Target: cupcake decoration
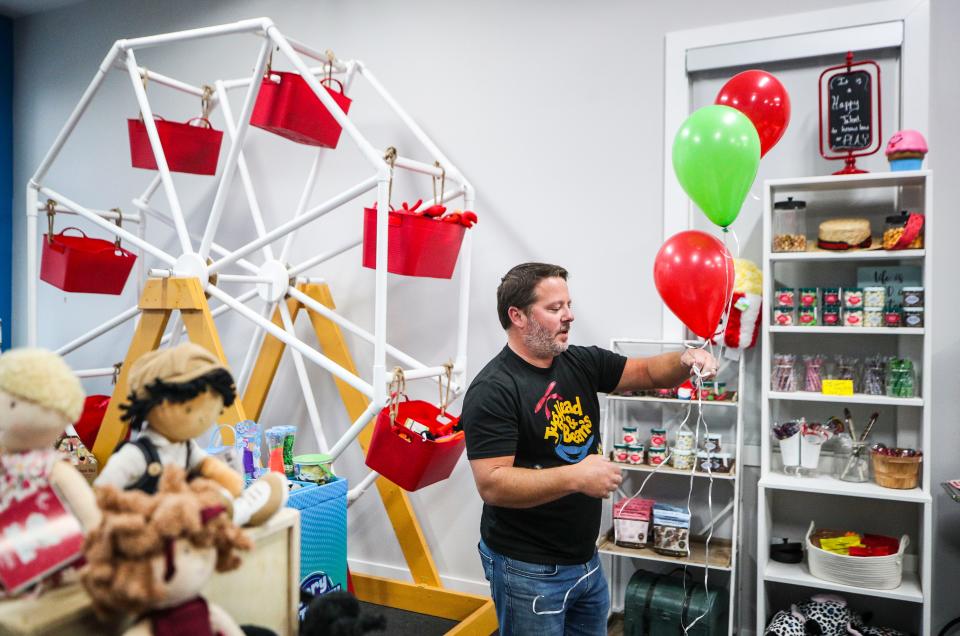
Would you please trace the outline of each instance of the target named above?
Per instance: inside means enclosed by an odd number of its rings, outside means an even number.
[[[890,167],[892,171],[916,170],[921,169],[924,157],[928,150],[926,140],[920,132],[910,129],[906,129],[893,134],[886,147],[885,153],[890,163]]]

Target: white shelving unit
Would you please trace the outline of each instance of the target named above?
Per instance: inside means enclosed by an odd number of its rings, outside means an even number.
[[[736,365],[735,373],[722,367],[720,377],[730,387],[736,383],[737,401],[704,401],[704,414],[711,432],[721,432],[723,452],[731,452],[736,460],[730,474],[713,473],[713,516],[705,505],[692,504],[690,555],[684,558],[661,555],[648,548],[634,549],[617,546],[612,537],[612,505],[606,506],[597,549],[610,560],[606,569],[609,578],[613,611],[622,611],[627,580],[637,568],[650,567],[669,571],[670,567],[687,566],[694,568],[694,582],[702,583],[704,566],[710,569],[709,587],[726,587],[729,593],[728,618],[728,634],[736,633],[737,583],[740,488],[740,460],[742,456],[742,437],[743,415],[740,401],[744,386],[742,361],[722,360],[723,365]],[[687,425],[694,431],[696,427],[696,401],[665,398],[608,395],[602,436],[608,450],[619,440],[622,426],[629,422],[661,425],[667,429],[668,440],[672,443],[679,423],[688,408],[692,409]],[[616,493],[610,504],[623,496],[635,493],[645,478],[651,478],[646,487],[657,491],[644,490],[642,496],[657,499],[669,493],[670,502],[685,505],[692,479],[695,495],[702,496],[710,485],[710,475],[702,472],[675,469],[665,465],[655,469],[651,466],[623,464],[624,480],[620,493]],[[613,338],[610,350],[632,357],[683,349],[683,342],[621,338]],[[711,524],[715,528],[707,550],[701,538]]]
[[[815,237],[818,222],[831,216],[869,216],[875,234],[883,228],[884,217],[904,208],[925,214],[925,236],[933,233],[932,173],[923,171],[769,180],[764,185],[763,245],[764,319],[762,334],[762,454],[758,499],[757,600],[757,633],[761,633],[772,614],[785,607],[771,599],[799,600],[818,590],[828,590],[850,596],[851,603],[860,611],[882,608],[882,613],[907,624],[890,626],[926,634],[931,628],[932,497],[929,462],[923,461],[920,487],[909,490],[888,489],[871,482],[857,484],[839,481],[829,471],[830,456],[821,458],[821,473],[815,477],[786,476],[779,467],[779,450],[770,435],[771,424],[811,413],[818,419],[849,405],[861,430],[868,411],[877,410],[882,414],[869,440],[923,449],[928,459],[931,439],[930,388],[932,337],[929,322],[922,328],[786,327],[770,325],[773,290],[783,282],[789,287],[849,286],[856,282],[856,266],[921,266],[925,294],[925,313],[929,316],[934,290],[929,242],[924,250],[772,253],[772,204],[788,195],[813,200],[808,205],[807,237]],[[851,528],[884,534],[909,534],[912,543],[904,560],[903,582],[894,590],[878,590],[833,583],[812,576],[806,564],[783,564],[769,559],[769,544],[783,536],[802,543],[806,526],[812,518],[820,527]],[[918,373],[917,397],[908,399],[869,395],[838,396],[800,391],[787,393],[769,389],[773,353],[829,353],[835,350],[884,351],[911,358]]]

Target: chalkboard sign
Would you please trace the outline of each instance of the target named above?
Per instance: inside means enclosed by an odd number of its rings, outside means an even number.
[[[830,78],[828,84],[829,114],[829,144],[832,151],[857,151],[869,148],[873,142],[871,76],[867,70],[858,70],[853,72],[837,74]]]

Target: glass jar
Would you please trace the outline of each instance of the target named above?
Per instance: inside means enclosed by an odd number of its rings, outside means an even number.
[[[628,445],[626,444],[616,443],[618,444],[614,444],[614,454],[613,452],[614,461],[621,463],[627,463],[629,458]]]
[[[843,291],[843,295],[844,305],[849,308],[854,307],[858,308],[863,307],[864,300],[863,289],[854,287],[852,288],[845,288]]]
[[[885,385],[887,376],[886,361],[882,356],[876,355],[867,359],[865,366],[863,377],[863,393],[870,395],[886,395],[886,390]]]
[[[771,385],[770,390],[778,392],[794,392],[798,390],[798,386],[796,366],[796,356],[792,354],[775,354],[774,357],[771,378]]]
[[[791,306],[779,306],[774,308],[773,313],[773,322],[774,326],[792,326],[794,323],[794,308]]]
[[[799,252],[806,251],[806,245],[805,202],[788,197],[787,200],[774,203],[773,218],[773,252]]]
[[[849,327],[862,327],[864,320],[864,309],[857,307],[847,307],[844,311],[844,326]]]
[[[903,308],[924,307],[924,287],[903,287],[901,290],[901,302]]]
[[[774,305],[777,307],[787,307],[792,308],[795,304],[795,292],[793,288],[776,288],[774,296]]]
[[[894,249],[904,233],[910,214],[907,210],[903,210],[900,215],[895,215],[886,217],[885,226],[882,241],[883,248],[887,250]],[[922,228],[917,237],[906,246],[898,249],[922,249],[924,246],[924,239]]]
[[[849,435],[840,435],[840,442],[836,453],[837,479],[844,481],[858,483],[863,483],[870,480],[869,470],[870,464],[870,454],[866,442],[853,441]]]

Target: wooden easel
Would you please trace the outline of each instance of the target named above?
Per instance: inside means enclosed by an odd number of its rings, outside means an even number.
[[[133,363],[143,355],[158,348],[174,309],[179,311],[189,339],[213,353],[226,365],[226,358],[205,296],[197,278],[172,278],[160,279],[152,278],[147,281],[139,303],[142,314],[126,356],[120,369],[111,399],[93,447],[93,452],[102,468],[121,440],[126,436],[128,427],[120,418],[120,405],[126,402],[129,394],[128,381],[129,371]],[[227,408],[219,419],[220,423],[231,425],[223,429],[223,444],[233,444],[234,438],[231,426],[246,419],[241,403],[238,399],[233,405]]]
[[[406,492],[386,479],[379,478],[376,484],[413,579],[412,583],[352,572],[352,580],[356,596],[363,601],[457,621],[458,625],[446,634],[460,636],[488,636],[498,628],[492,598],[444,589],[431,553]],[[126,431],[126,426],[119,420],[119,405],[127,396],[127,373],[133,361],[158,346],[173,309],[180,310],[189,338],[213,352],[222,360],[226,360],[199,280],[171,278],[149,280],[139,304],[143,314],[118,378],[112,399],[94,447],[94,452],[102,466]],[[280,363],[286,344],[268,334],[262,344],[245,393],[222,417],[222,423],[233,424],[246,418],[259,419]],[[321,350],[329,358],[355,375],[356,368],[339,326],[293,299],[286,299],[293,322],[302,308],[306,309]],[[343,381],[334,379],[350,419],[355,420],[363,414],[369,403],[367,397]],[[300,284],[297,289],[332,310],[336,308],[327,284]],[[373,419],[357,438],[365,454],[371,438],[374,424]],[[280,312],[276,310],[272,318],[274,323],[282,327]],[[233,443],[225,436],[224,443]]]

